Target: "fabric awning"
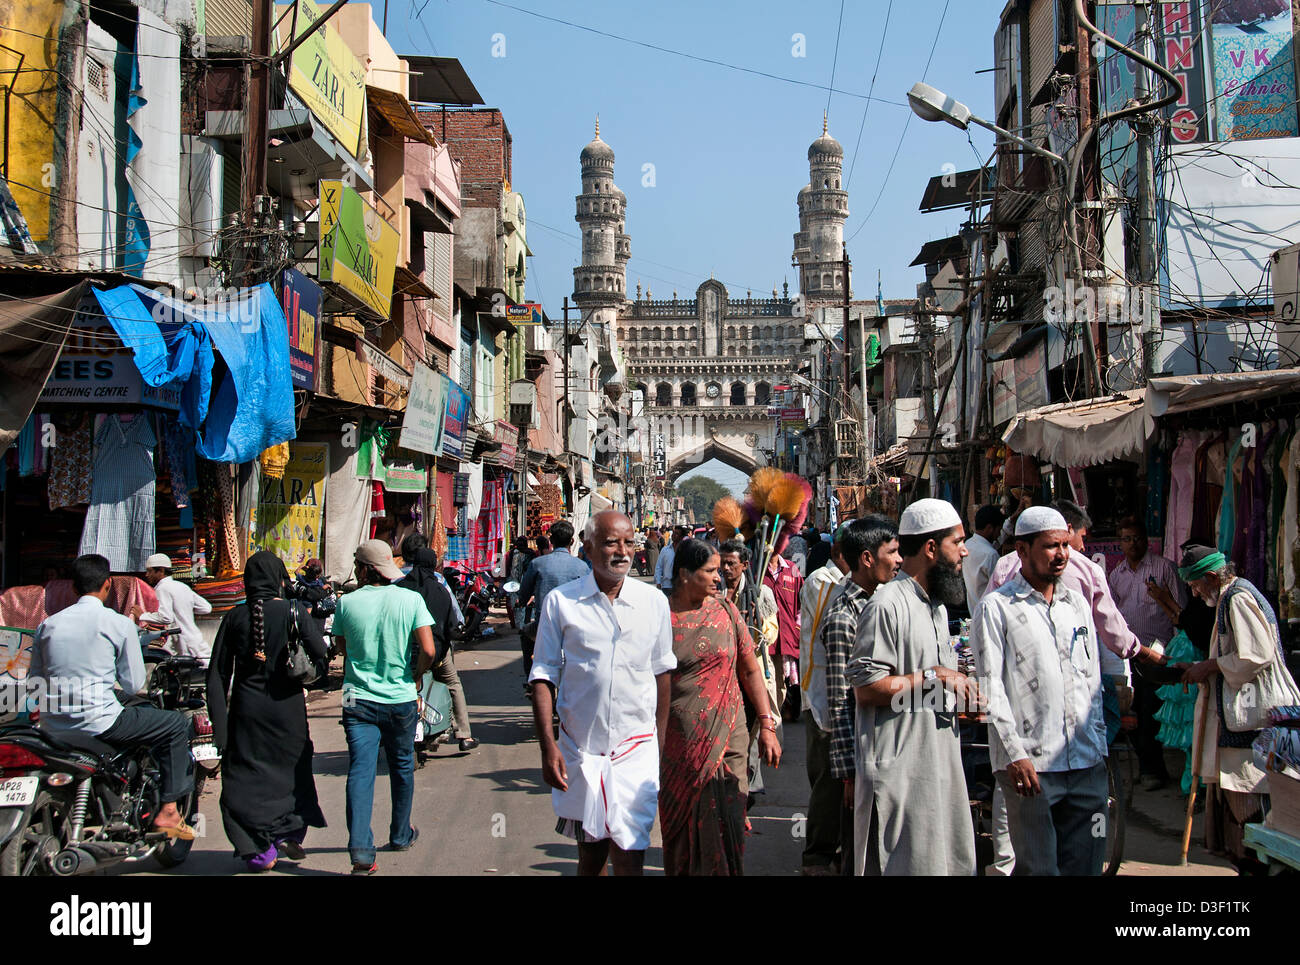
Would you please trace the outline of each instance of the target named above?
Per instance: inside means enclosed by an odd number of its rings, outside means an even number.
[[[601,511],[613,508],[613,502],[598,492],[591,492],[591,513],[594,514]]]
[[[1130,390],[1111,397],[1056,404],[1022,412],[1013,417],[1002,437],[1008,447],[1018,453],[1029,454],[1055,466],[1067,467],[1096,465],[1116,459],[1136,456],[1143,451],[1146,437],[1144,394],[1142,390]]]
[[[435,146],[436,141],[422,123],[419,117],[405,97],[398,93],[367,84],[366,88],[368,105],[384,118],[399,134],[417,141]]]
[[[1300,366],[1277,370],[1151,378],[1147,392],[1147,412],[1150,420],[1166,415],[1293,393],[1300,391]]]

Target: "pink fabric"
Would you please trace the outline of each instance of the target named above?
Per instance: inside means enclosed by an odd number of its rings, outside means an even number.
[[[1127,659],[1134,657],[1139,652],[1140,642],[1120,613],[1110,592],[1104,570],[1082,553],[1071,550],[1061,582],[1068,588],[1077,591],[1089,601],[1097,631],[1102,643],[1119,657]],[[986,590],[986,595],[1011,580],[1020,572],[1021,564],[1017,554],[1013,552],[1001,557],[994,569]]]
[[[32,585],[13,587],[0,594],[0,625],[22,629],[34,630],[47,617],[75,603],[77,599],[71,580],[55,580],[44,586]],[[146,612],[156,611],[158,606],[157,593],[146,583],[133,575],[112,576],[107,606],[128,617],[132,606],[139,606]]]
[[[1204,440],[1208,437],[1208,432],[1190,431],[1183,435],[1170,460],[1170,485],[1163,551],[1171,561],[1178,563],[1182,544],[1188,540],[1192,525],[1195,490],[1195,464],[1197,451]]]

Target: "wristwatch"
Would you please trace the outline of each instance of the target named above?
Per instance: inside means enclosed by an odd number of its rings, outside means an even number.
[[[923,671],[923,681],[926,682],[936,680],[938,677],[937,671],[933,668],[928,668]]]

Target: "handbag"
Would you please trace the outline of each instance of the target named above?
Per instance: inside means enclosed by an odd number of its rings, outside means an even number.
[[[292,680],[304,686],[314,683],[319,677],[317,666],[302,641],[298,607],[294,601],[289,601],[290,619],[286,629],[285,664],[285,674]]]
[[[1228,732],[1241,735],[1242,746],[1250,746],[1254,733],[1270,725],[1269,712],[1274,708],[1300,702],[1300,693],[1282,657],[1276,624],[1269,620],[1274,635],[1275,649],[1270,663],[1261,669],[1254,679],[1239,688],[1232,688],[1222,676],[1217,679],[1216,688],[1221,710],[1221,721]],[[1243,580],[1238,580],[1225,594],[1218,607],[1216,618],[1221,640],[1227,630],[1227,603],[1237,592],[1248,592],[1257,601],[1267,620],[1268,612],[1254,587]]]

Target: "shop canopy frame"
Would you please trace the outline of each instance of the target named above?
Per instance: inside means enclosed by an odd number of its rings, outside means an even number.
[[[1138,459],[1156,430],[1158,418],[1300,393],[1300,367],[1263,371],[1160,377],[1153,377],[1146,388],[1116,393],[1109,397],[1054,404],[1018,413],[1010,422],[1001,439],[1014,452],[1032,455],[1051,465],[1063,467],[1090,467],[1118,459]]]

